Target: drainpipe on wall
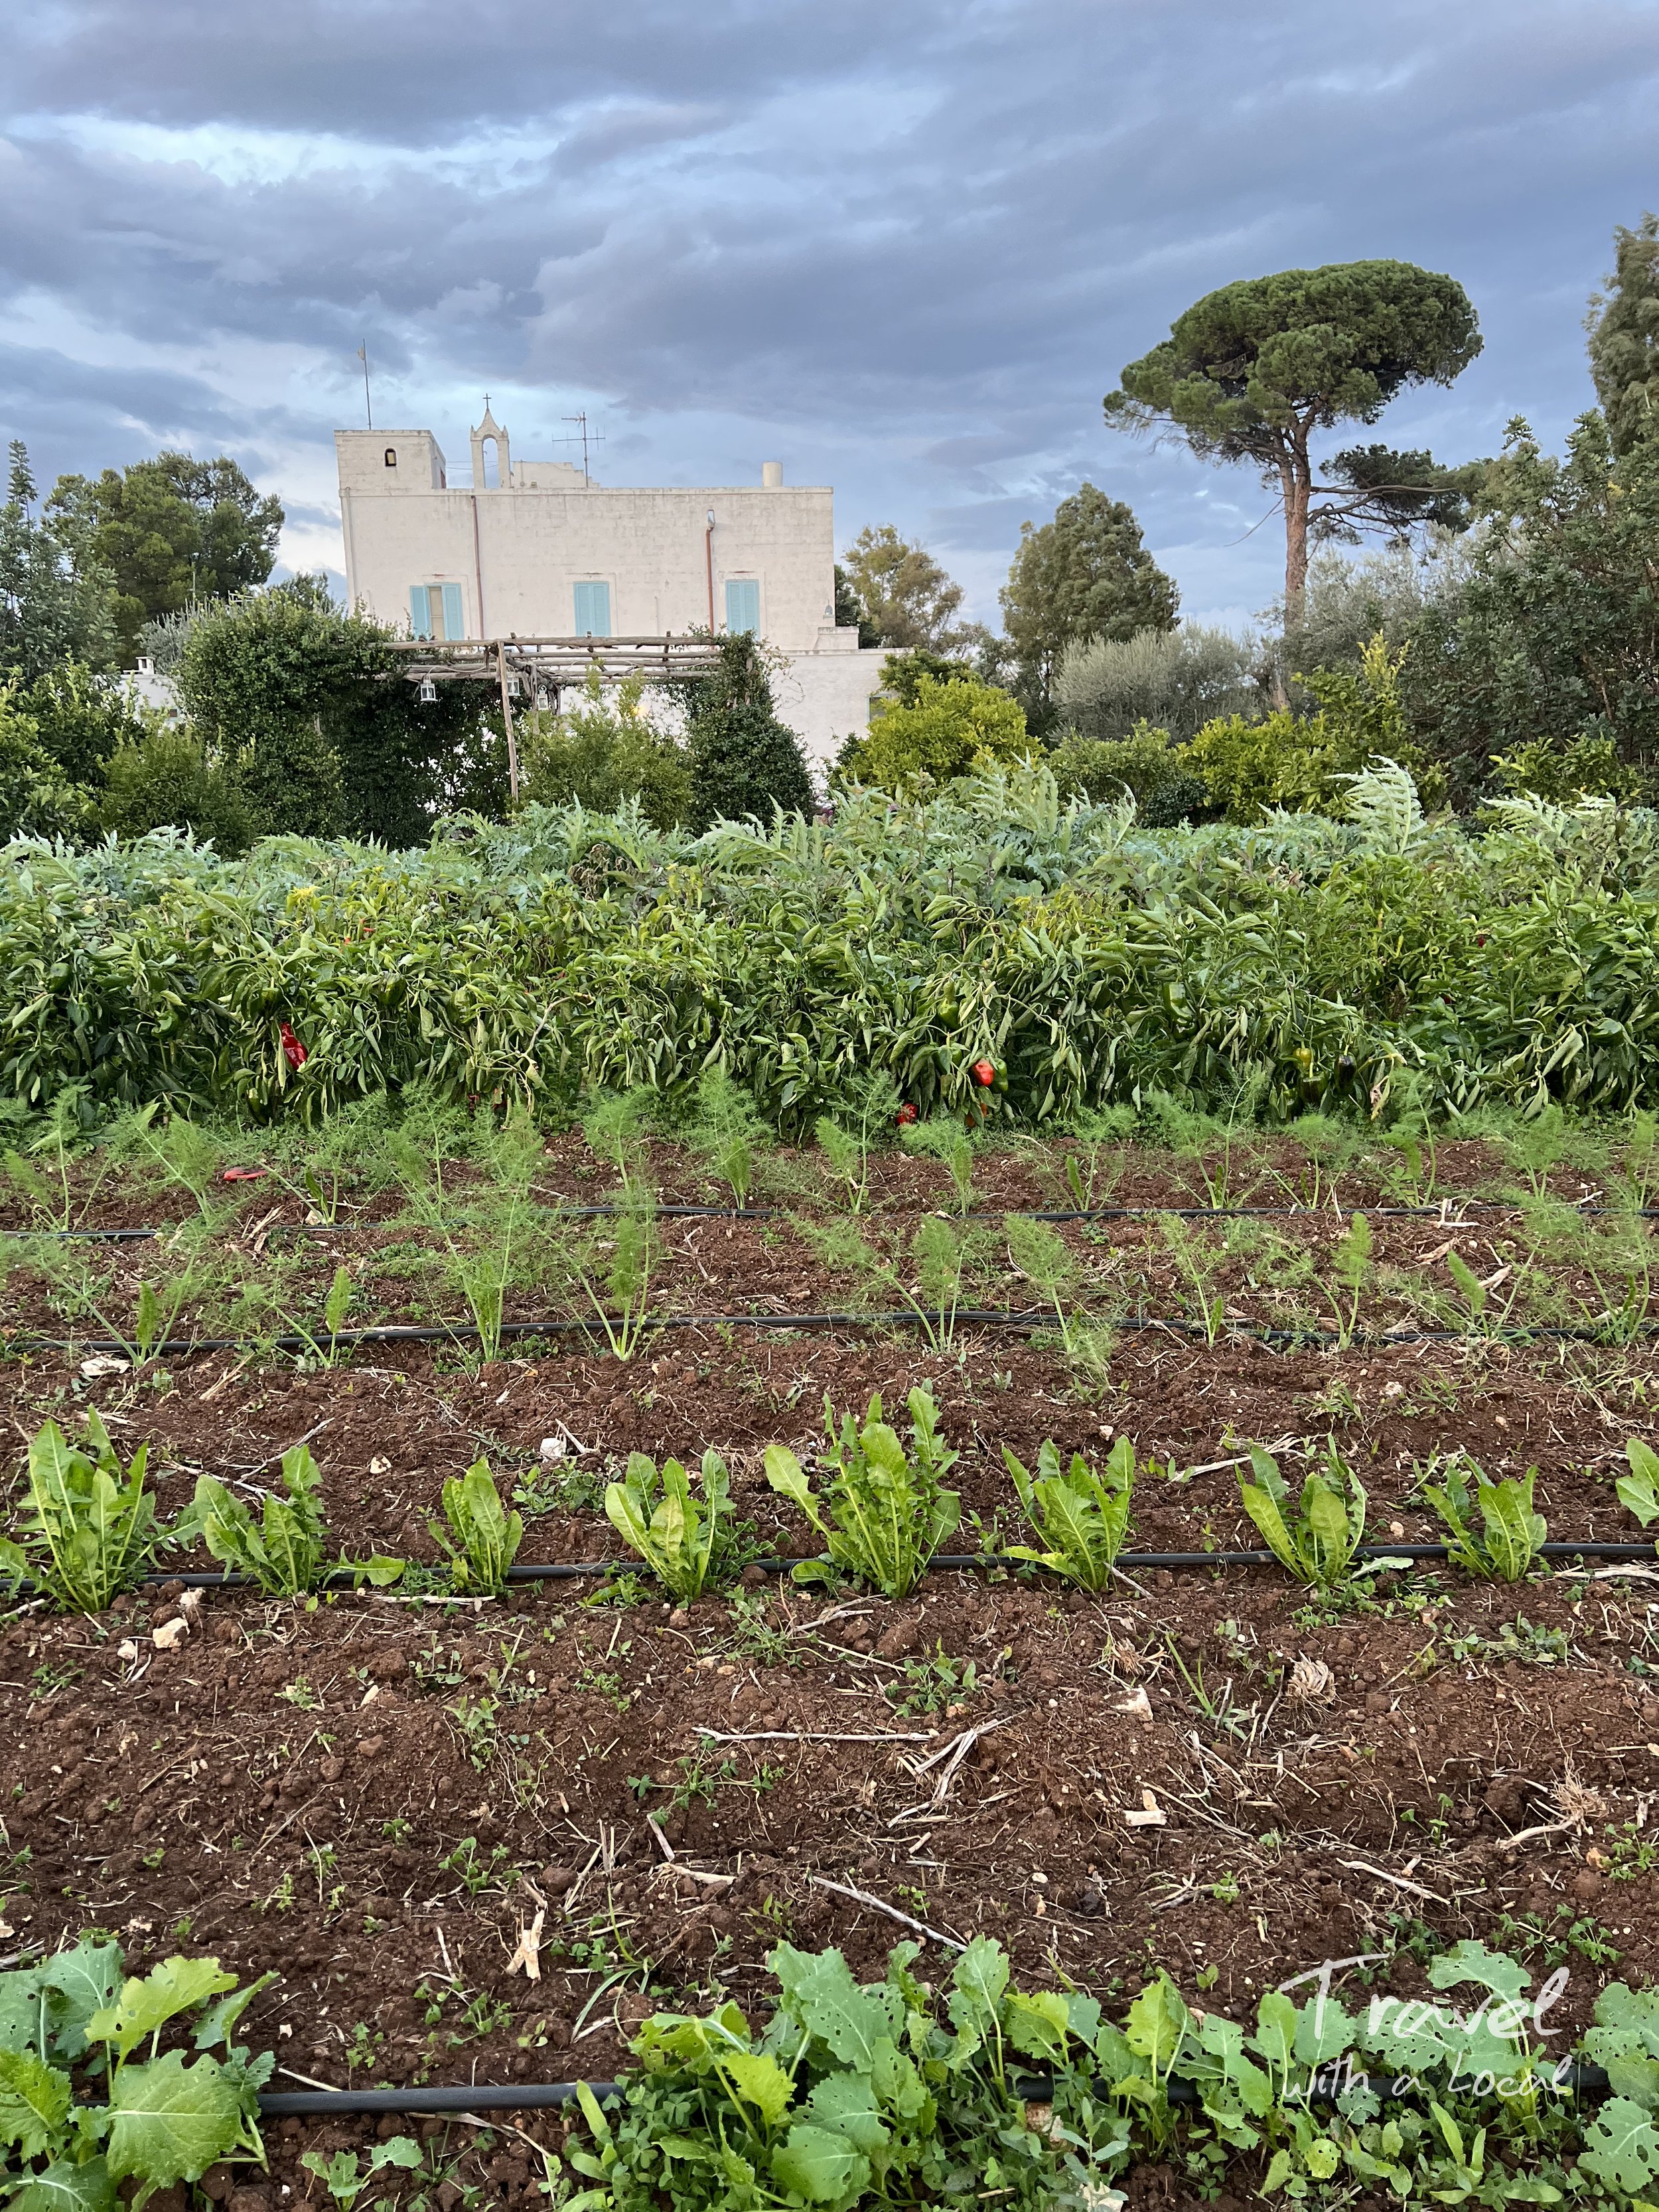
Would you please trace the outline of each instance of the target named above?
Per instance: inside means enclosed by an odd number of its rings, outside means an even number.
[[[715,630],[712,553],[712,541],[715,521],[714,511],[711,509],[707,511],[706,546],[706,558],[708,588],[708,629],[712,639]]]
[[[477,598],[480,641],[486,641],[488,633],[485,617],[482,570],[480,527],[477,500],[475,493],[471,497],[471,504],[474,529],[475,555],[475,575]]]

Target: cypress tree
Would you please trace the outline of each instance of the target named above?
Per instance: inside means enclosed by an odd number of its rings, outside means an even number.
[[[778,718],[764,659],[757,640],[747,633],[720,637],[716,667],[687,685],[687,744],[691,775],[690,828],[699,834],[720,818],[738,820],[753,815],[769,824],[775,807],[808,813],[815,796],[799,739]]]
[[[1640,441],[1659,430],[1659,218],[1650,211],[1634,231],[1620,226],[1615,231],[1615,268],[1603,292],[1594,296],[1587,323],[1591,373],[1616,456],[1622,458]]]

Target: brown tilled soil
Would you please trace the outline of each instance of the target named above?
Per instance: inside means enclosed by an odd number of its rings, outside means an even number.
[[[706,2007],[719,1988],[763,2014],[770,1944],[836,1945],[866,1974],[916,1922],[937,1970],[952,1939],[994,1933],[1030,1982],[1065,1977],[1121,2005],[1160,1963],[1193,1998],[1230,2011],[1327,1959],[1389,1952],[1389,1987],[1418,1987],[1427,1942],[1474,1935],[1572,1976],[1559,2021],[1579,2025],[1605,1979],[1651,1980],[1659,1957],[1650,1810],[1659,1800],[1659,1653],[1649,1571],[1553,1575],[1513,1590],[1425,1570],[1375,1577],[1368,1595],[1317,1606],[1276,1571],[1149,1570],[1098,1600],[1040,1581],[938,1573],[908,1601],[807,1589],[750,1570],[744,1589],[674,1613],[650,1595],[588,1606],[601,1577],[541,1583],[476,1606],[364,1592],[293,1607],[239,1591],[149,1590],[96,1621],[15,1611],[0,1635],[0,1908],[8,1953],[100,1927],[119,1934],[137,1969],[174,1950],[211,1951],[241,1975],[280,1972],[246,2026],[297,2077],[395,2084],[609,2078],[648,2010]],[[1334,1352],[1126,1332],[1094,1372],[1004,1334],[967,1334],[947,1356],[909,1339],[696,1330],[661,1336],[627,1364],[556,1339],[471,1373],[456,1346],[374,1347],[313,1372],[253,1352],[169,1357],[155,1370],[84,1375],[81,1354],[17,1349],[0,1369],[0,1401],[17,1462],[39,1423],[100,1407],[124,1455],[145,1441],[165,1511],[183,1506],[198,1471],[258,1488],[283,1448],[309,1437],[339,1545],[435,1559],[425,1524],[445,1480],[483,1454],[526,1516],[525,1562],[616,1558],[600,1493],[628,1452],[724,1455],[762,1549],[806,1554],[809,1531],[764,1486],[764,1445],[813,1449],[825,1394],[843,1410],[927,1382],[959,1459],[964,1551],[1022,1539],[1000,1448],[1097,1451],[1127,1434],[1143,1459],[1130,1544],[1141,1552],[1252,1544],[1231,1462],[1252,1439],[1273,1443],[1292,1482],[1332,1438],[1368,1487],[1374,1536],[1434,1537],[1413,1472],[1456,1446],[1498,1474],[1534,1466],[1552,1537],[1636,1535],[1612,1490],[1628,1436],[1654,1437],[1652,1348],[1421,1342]],[[847,1288],[787,1222],[664,1224],[663,1301],[682,1310],[816,1310]],[[1521,1264],[1547,1273],[1512,1210],[1477,1230],[1379,1219],[1376,1256],[1428,1273],[1448,1238],[1484,1276]],[[524,2136],[441,2136],[490,2203],[530,2202],[556,2121],[526,2120]],[[368,2123],[272,2127],[272,2176],[233,2212],[272,2212],[321,2192],[298,2154],[372,2138]],[[1123,1221],[1073,1238],[1079,1266],[1149,1271],[1147,1225]],[[306,1209],[291,1197],[246,1209],[227,1239],[247,1269]],[[398,1310],[459,1310],[434,1255],[428,1269],[386,1281]],[[991,1204],[1053,1202],[1053,1176],[997,1155]],[[1170,1163],[1127,1160],[1112,1202],[1177,1201]],[[890,1206],[940,1202],[930,1163],[885,1169]],[[12,1276],[11,1328],[40,1328],[48,1291],[25,1263]],[[156,1221],[156,1193],[115,1185],[93,1218]],[[1322,1255],[1345,1219],[1336,1212],[1273,1224]],[[156,1267],[131,1246],[101,1256],[125,1298]],[[605,1176],[566,1147],[552,1154],[568,1196]],[[374,1231],[358,1224],[336,1242],[357,1248],[366,1303],[374,1293]],[[665,1194],[708,1195],[693,1169],[659,1158]],[[539,1914],[538,1979],[513,1965]],[[1181,2202],[1172,2176],[1147,2175],[1136,2197]],[[184,1614],[188,1633],[165,1651],[152,1631]]]

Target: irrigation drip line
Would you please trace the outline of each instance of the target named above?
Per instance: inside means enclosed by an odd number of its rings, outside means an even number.
[[[1414,1218],[1456,1225],[1456,1216],[1470,1210],[1504,1212],[1522,1211],[1522,1201],[1457,1198],[1434,1205],[1340,1206],[1303,1204],[1234,1206],[1121,1206],[1064,1210],[1006,1209],[994,1212],[976,1210],[942,1216],[971,1224],[994,1224],[1012,1218],[1058,1224],[1158,1218],[1166,1215],[1186,1220],[1343,1216],[1358,1210],[1371,1218]],[[589,1206],[550,1209],[552,1220],[629,1218],[647,1212],[656,1218],[757,1221],[791,1218],[788,1209],[779,1207],[732,1207],[712,1205],[653,1204],[642,1206]],[[179,1224],[166,1226],[6,1231],[3,1234],[66,1240],[124,1242],[152,1240],[171,1235]],[[276,1224],[295,1234],[321,1237],[387,1224],[333,1223]],[[939,1217],[944,1210],[914,1214],[891,1210],[859,1218],[903,1222]],[[1572,1207],[1577,1218],[1601,1218],[1626,1211],[1600,1206]],[[1636,1218],[1659,1218],[1659,1206],[1633,1209]]]
[[[625,2094],[625,2085],[614,2081],[396,2089],[349,2088],[329,2091],[260,2092],[258,2103],[261,2118],[380,2113],[417,2115],[556,2108],[574,2102],[584,2086],[599,2102],[609,2102]],[[1308,2101],[1328,2106],[1363,2082],[1377,2099],[1395,2103],[1420,2100],[1425,2089],[1413,2075],[1376,2075],[1351,2078],[1334,2062],[1316,2069]],[[1611,2085],[1606,2069],[1585,2063],[1554,2065],[1539,2078],[1541,2083],[1571,2093],[1606,2095]],[[1015,2094],[1029,2100],[1047,2100],[1053,2090],[1053,2076],[1021,2073],[1013,2074]],[[1175,2076],[1164,2084],[1170,2103],[1192,2106],[1201,2101],[1199,2084]],[[1110,2094],[1111,2083],[1097,2078],[1096,2094]]]
[[[605,1333],[651,1335],[669,1329],[753,1329],[806,1332],[838,1329],[877,1332],[899,1328],[953,1332],[987,1328],[1030,1334],[1060,1334],[1061,1327],[1052,1311],[958,1309],[954,1312],[917,1308],[878,1314],[843,1312],[655,1315],[641,1322],[630,1316],[502,1322],[489,1334],[498,1342],[580,1334],[598,1340]],[[1075,1316],[1118,1333],[1161,1331],[1213,1344],[1222,1338],[1304,1347],[1362,1350],[1416,1343],[1577,1341],[1619,1344],[1659,1333],[1659,1322],[1644,1321],[1611,1334],[1605,1326],[1535,1325],[1487,1330],[1431,1329],[1340,1332],[1228,1322],[1214,1330],[1189,1319]],[[149,1346],[147,1358],[222,1352],[268,1352],[331,1356],[337,1352],[375,1345],[480,1342],[485,1334],[476,1325],[458,1322],[435,1325],[390,1324],[311,1335],[295,1333],[267,1337],[168,1338]],[[43,1351],[116,1354],[132,1359],[134,1345],[116,1337],[58,1339],[0,1334],[0,1352]]]
[[[1120,1552],[1114,1564],[1125,1571],[1278,1565],[1275,1554],[1265,1548],[1187,1552]],[[1651,1540],[1548,1540],[1538,1547],[1537,1557],[1547,1559],[1599,1559],[1636,1561],[1659,1559],[1659,1547]],[[640,1571],[638,1559],[612,1557],[588,1561],[519,1564],[507,1569],[506,1582],[516,1585]],[[158,1571],[142,1578],[142,1587],[237,1590],[258,1587],[254,1578],[228,1572]],[[934,1555],[921,1571],[1030,1571],[1035,1563],[1007,1554]],[[1358,1545],[1352,1557],[1364,1560],[1439,1561],[1453,1557],[1452,1548],[1443,1542],[1399,1543]],[[822,1563],[818,1554],[800,1558],[766,1557],[746,1563],[765,1575],[789,1575],[799,1565]],[[317,1589],[342,1590],[362,1589],[363,1578],[346,1571],[319,1577]],[[466,1601],[477,1593],[455,1592],[455,1601]],[[36,1586],[20,1585],[21,1594],[27,1595]],[[440,1600],[450,1594],[431,1593]]]

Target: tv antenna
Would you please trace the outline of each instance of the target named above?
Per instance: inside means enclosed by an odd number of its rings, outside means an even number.
[[[589,446],[605,442],[605,434],[595,431],[590,433],[586,410],[561,418],[579,425],[578,430],[570,436],[559,439],[555,442],[581,443],[583,455],[582,464],[585,489],[591,486],[589,463]]]

